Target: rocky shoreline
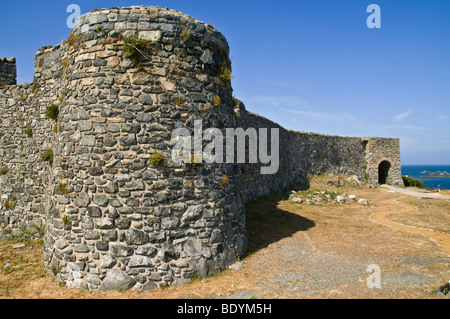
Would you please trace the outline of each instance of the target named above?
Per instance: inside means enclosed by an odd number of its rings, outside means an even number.
[[[425,170],[421,172],[422,176],[420,177],[429,177],[446,178],[450,178],[450,173],[446,171],[444,171],[430,172]]]

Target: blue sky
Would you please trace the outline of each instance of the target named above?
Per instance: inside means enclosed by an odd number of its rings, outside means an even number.
[[[82,14],[97,8],[133,5],[152,5],[174,9],[211,24],[226,36],[230,46],[234,77],[232,81],[235,96],[243,101],[248,109],[272,120],[289,129],[346,136],[400,137],[402,164],[450,164],[450,0],[425,0],[417,1],[395,0],[384,1],[378,0],[308,0],[250,1],[246,0],[208,1],[203,0],[133,1],[40,0],[36,1],[2,1],[0,15],[0,57],[16,56],[18,71],[18,83],[33,82],[33,57],[39,47],[58,44],[69,35],[71,30],[66,26],[67,6],[72,3],[80,5]],[[381,29],[368,29],[366,22],[368,15],[365,8],[373,3],[381,7]]]

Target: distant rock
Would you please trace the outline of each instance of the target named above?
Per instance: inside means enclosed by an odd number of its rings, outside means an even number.
[[[345,203],[346,201],[345,196],[339,195],[336,197],[336,201],[340,203]]]
[[[303,199],[299,197],[296,197],[292,198],[292,201],[296,203],[302,203],[303,201]]]
[[[369,200],[361,198],[361,199],[358,200],[358,204],[369,206]]]

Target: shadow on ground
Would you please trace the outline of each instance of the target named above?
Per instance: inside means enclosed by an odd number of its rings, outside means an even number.
[[[289,237],[300,231],[305,231],[315,226],[314,222],[306,218],[277,207],[280,201],[287,199],[281,195],[277,197],[264,198],[249,202],[246,205],[247,229],[247,237],[249,241],[249,245],[247,255],[253,253],[270,245],[284,238]]]

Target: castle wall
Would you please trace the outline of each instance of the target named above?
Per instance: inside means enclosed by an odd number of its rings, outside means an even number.
[[[260,164],[241,164],[241,169],[245,198],[247,200],[252,200],[264,195],[276,194],[301,184],[308,185],[308,176],[321,174],[329,172],[347,176],[356,175],[362,182],[364,177],[364,171],[365,151],[360,138],[335,136],[294,131],[285,129],[272,121],[253,113],[246,111],[242,103],[239,109],[238,126],[245,129],[252,128],[277,128],[279,132],[279,156],[280,160],[279,169],[276,174],[264,175],[260,173]]]
[[[225,38],[211,26],[177,12],[153,7],[132,7],[94,12],[81,16],[69,38],[57,46],[39,49],[35,57],[35,76],[32,84],[0,87],[0,190],[3,206],[0,211],[1,237],[41,236],[45,227],[43,260],[46,268],[60,281],[71,287],[91,290],[146,289],[186,282],[195,275],[204,277],[226,268],[245,252],[247,244],[244,202],[264,195],[279,193],[296,185],[307,183],[308,176],[328,172],[369,178],[375,184],[380,159],[388,159],[392,165],[387,182],[396,184],[401,177],[398,140],[332,136],[286,130],[270,120],[246,111],[244,105],[233,98],[230,80],[221,77],[221,68],[230,66],[228,45]],[[179,140],[171,139],[174,129],[185,128],[192,137],[198,120],[203,129],[218,128],[224,136],[229,128],[279,128],[279,169],[275,174],[261,175],[261,164],[215,163],[176,163],[172,161],[172,148]],[[60,114],[55,122],[45,116],[46,107],[58,104]],[[41,161],[41,154],[50,148],[53,152],[53,163]],[[123,41],[135,36],[128,54]],[[137,39],[145,40],[150,50],[143,52]],[[162,154],[162,162],[155,161],[155,154]],[[202,141],[202,149],[211,141]]]

